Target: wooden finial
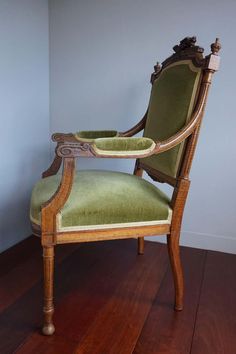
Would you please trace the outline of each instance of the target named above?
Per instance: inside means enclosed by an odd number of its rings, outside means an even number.
[[[221,44],[220,43],[219,38],[216,38],[215,42],[211,44],[211,48],[212,54],[217,55],[221,48]]]
[[[158,73],[160,71],[162,67],[161,63],[157,62],[155,66],[154,65],[154,69],[155,73]]]
[[[161,70],[162,68],[162,63],[161,65],[158,61],[154,67],[154,72],[152,73],[150,83],[151,81],[152,85],[155,80],[158,74]]]

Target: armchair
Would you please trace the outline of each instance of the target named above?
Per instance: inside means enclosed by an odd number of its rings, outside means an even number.
[[[213,73],[218,70],[220,60],[218,54],[221,47],[218,38],[211,46],[211,53],[205,57],[203,48],[196,46],[196,37],[187,37],[173,48],[174,53],[161,64],[154,66],[155,70],[151,77],[152,90],[147,111],[141,121],[129,130],[123,132],[111,131],[83,131],[73,134],[56,133],[51,138],[56,142],[55,157],[50,167],[43,173],[42,178],[35,186],[32,193],[30,215],[33,233],[41,237],[44,265],[44,322],[42,331],[46,335],[52,335],[55,330],[53,323],[53,285],[54,247],[58,244],[129,238],[138,238],[138,254],[144,254],[144,236],[167,235],[168,252],[172,269],[175,288],[175,310],[179,311],[183,309],[183,275],[179,250],[179,241],[183,212],[190,185],[189,175],[208,93]],[[105,158],[127,158],[136,159],[133,175],[125,173],[108,171],[75,171],[75,160],[82,157]],[[162,183],[166,183],[173,187],[173,193],[170,199],[155,185],[141,178],[144,170],[153,180]],[[134,137],[134,135],[143,130],[143,137]],[[62,164],[63,166],[62,174],[57,174]]]

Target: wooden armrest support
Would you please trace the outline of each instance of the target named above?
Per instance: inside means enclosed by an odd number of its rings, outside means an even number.
[[[68,142],[77,142],[77,140],[74,135],[73,133],[54,133],[52,136],[52,141],[59,143]]]
[[[134,126],[130,129],[124,132],[119,132],[119,136],[124,137],[131,137],[144,129],[147,117],[148,111],[148,109],[145,114],[141,120]]]
[[[70,194],[72,188],[75,171],[75,158],[63,158],[63,167],[62,176],[59,187],[52,197],[46,202],[42,205],[41,214],[42,218],[41,222],[42,238],[42,245],[46,246],[48,244],[50,245],[56,242],[55,237],[57,230],[57,216],[58,214],[65,204]]]
[[[179,132],[168,139],[162,142],[158,141],[147,151],[135,151],[103,150],[96,148],[96,146],[93,142],[89,143],[85,142],[66,142],[58,144],[56,150],[56,155],[61,158],[70,157],[74,158],[83,157],[111,158],[140,158],[150,156],[154,154],[158,154],[168,150],[174,147],[179,144],[187,138],[194,130],[197,126],[199,122],[199,116],[197,115],[181,130]],[[136,138],[129,137],[125,139],[134,139]],[[115,138],[113,139],[123,139],[121,138]],[[106,138],[102,139],[106,141]]]
[[[192,134],[199,124],[201,120],[202,115],[203,103],[198,106],[198,108],[192,118],[188,124],[177,133],[166,140],[162,141],[156,141],[156,146],[145,154],[140,154],[140,152],[135,153],[135,151],[126,153],[122,151],[122,154],[116,153],[120,151],[109,151],[109,153],[100,150],[95,147],[94,143],[77,142],[73,142],[59,143],[56,149],[56,154],[60,157],[75,157],[73,158],[82,157],[87,157],[120,158],[138,158],[150,156],[154,154],[158,154],[168,150],[174,147],[179,144]],[[127,139],[136,139],[134,138],[128,137]],[[113,138],[116,139],[123,139],[122,138]],[[207,95],[207,89],[205,93]]]
[[[49,168],[42,173],[42,178],[44,178],[57,174],[57,173],[59,170],[61,166],[62,160],[62,158],[56,154],[52,163]]]
[[[56,152],[57,156],[64,158],[67,157],[77,158],[80,157],[85,157],[108,158],[139,158],[149,156],[153,154],[155,150],[157,145],[153,142],[151,148],[147,153],[147,149],[143,151],[132,151],[134,150],[127,151],[123,151],[109,150],[111,151],[97,149],[94,143],[81,143],[61,143],[57,145]],[[133,138],[127,138],[130,139],[135,139]]]

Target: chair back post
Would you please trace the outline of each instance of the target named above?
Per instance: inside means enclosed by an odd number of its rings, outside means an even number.
[[[190,185],[189,175],[198,139],[202,121],[204,115],[206,104],[213,75],[219,68],[220,58],[218,55],[218,53],[221,47],[218,37],[215,42],[211,44],[211,54],[205,57],[203,65],[203,75],[197,102],[196,104],[195,111],[200,110],[199,121],[195,129],[191,135],[187,139],[184,152],[177,179],[177,182],[172,196],[171,205],[173,209],[173,220],[172,218],[173,225],[176,225],[177,220],[181,227],[181,223],[185,204],[187,198],[188,192]]]

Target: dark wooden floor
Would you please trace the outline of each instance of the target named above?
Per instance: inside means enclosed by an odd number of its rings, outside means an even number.
[[[145,256],[136,256],[136,240],[130,240],[92,243],[88,244],[56,246],[56,282],[55,286],[56,308],[55,316],[56,334],[51,337],[45,337],[40,334],[40,326],[42,318],[42,309],[41,248],[39,239],[31,237],[0,255],[0,354],[16,353],[51,354],[89,353],[94,354],[131,354],[171,353],[215,354],[219,353],[232,354],[236,353],[236,256],[222,253],[186,248],[182,248],[182,257],[185,275],[186,293],[184,311],[177,313],[173,311],[173,284],[165,245],[152,242],[146,242]]]

